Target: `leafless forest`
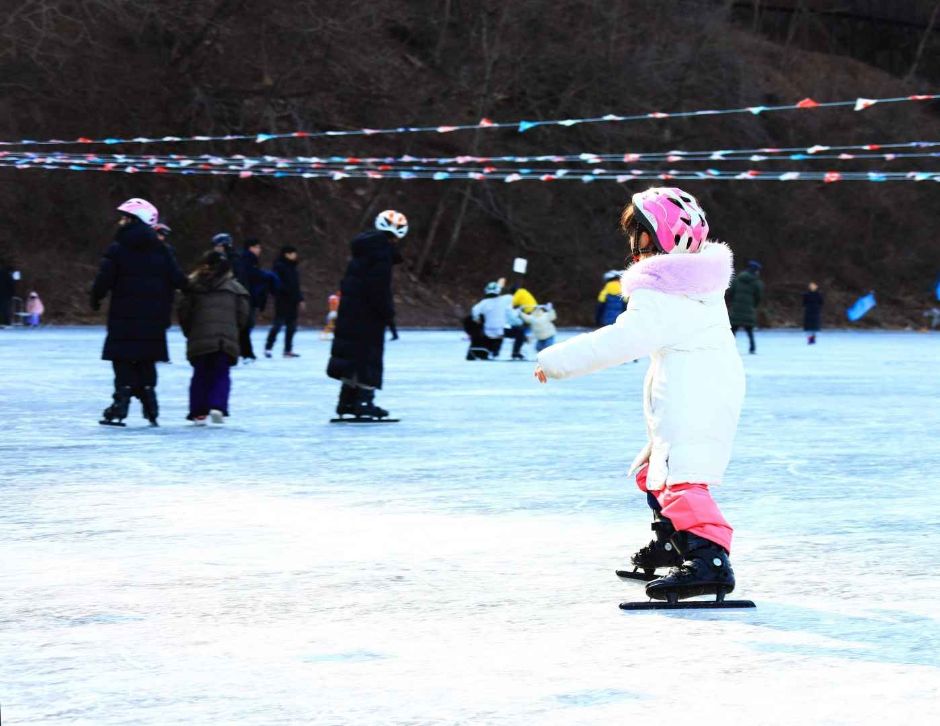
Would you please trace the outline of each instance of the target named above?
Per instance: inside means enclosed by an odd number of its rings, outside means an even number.
[[[496,120],[543,119],[793,103],[807,96],[822,101],[932,93],[940,80],[940,2],[712,0],[1,0],[0,25],[0,139],[216,134],[477,122],[482,116]],[[540,299],[555,301],[564,324],[588,324],[603,270],[623,265],[624,250],[615,228],[619,207],[643,184],[360,180],[242,179],[0,168],[0,254],[25,272],[20,290],[38,288],[54,321],[94,321],[85,296],[100,254],[112,236],[115,204],[132,195],[152,199],[172,228],[179,257],[188,268],[218,230],[263,239],[267,263],[279,244],[300,246],[311,322],[317,322],[346,262],[347,241],[381,209],[393,206],[410,216],[405,265],[396,276],[401,324],[452,324],[488,281],[507,273],[515,255],[531,260],[527,284]],[[827,322],[839,325],[845,302],[875,288],[880,303],[865,325],[920,324],[940,267],[937,242],[940,184],[707,181],[685,183],[707,208],[714,235],[732,244],[739,260],[761,259],[770,297],[764,311],[767,324],[795,324],[799,318],[798,293],[814,278],[828,294]],[[368,155],[549,154],[881,143],[940,139],[940,103],[879,105],[865,111],[817,110],[534,129],[266,142],[263,153]],[[937,170],[937,161],[929,159],[764,162],[767,169]],[[258,154],[255,143],[161,147],[160,152]],[[139,144],[123,151],[155,153]]]

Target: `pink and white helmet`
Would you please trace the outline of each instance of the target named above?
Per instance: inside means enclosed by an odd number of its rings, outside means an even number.
[[[693,196],[676,187],[655,187],[633,195],[632,200],[636,220],[649,233],[659,249],[665,253],[693,253],[698,251],[707,237],[709,228],[704,211]]]
[[[146,224],[150,226],[157,224],[159,217],[157,208],[149,202],[140,198],[132,198],[119,205],[117,209],[127,214],[138,218]]]

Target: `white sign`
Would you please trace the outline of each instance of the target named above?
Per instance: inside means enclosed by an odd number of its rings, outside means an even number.
[[[20,271],[16,270],[17,271],[13,271],[11,276],[14,281],[18,281],[21,279],[21,275]]]
[[[513,272],[517,274],[526,274],[527,266],[527,259],[523,258],[515,258],[513,262]]]

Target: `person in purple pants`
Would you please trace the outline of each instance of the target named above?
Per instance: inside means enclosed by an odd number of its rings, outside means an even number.
[[[240,333],[247,326],[250,313],[250,296],[246,289],[234,278],[229,260],[221,253],[213,251],[206,254],[198,268],[190,276],[190,285],[177,308],[181,327],[187,339],[187,357],[193,367],[193,375],[190,386],[190,406],[187,418],[198,426],[205,425],[208,419],[220,425],[229,414],[230,366],[237,364],[240,351],[239,341]]]

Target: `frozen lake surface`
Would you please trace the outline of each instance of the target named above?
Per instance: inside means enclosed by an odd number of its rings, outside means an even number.
[[[385,389],[376,400],[404,421],[380,426],[330,426],[338,385],[324,376],[328,347],[312,330],[298,333],[299,360],[276,359],[233,370],[232,420],[223,427],[195,429],[184,420],[189,375],[179,331],[170,334],[174,364],[160,366],[161,429],[146,428],[135,401],[125,430],[96,423],[111,394],[110,364],[99,360],[103,329],[0,330],[0,707],[6,724],[894,724],[931,722],[940,705],[940,335],[828,332],[810,349],[798,332],[762,332],[757,356],[745,356],[749,390],[728,479],[714,494],[736,531],[732,559],[739,585],[733,596],[754,599],[756,610],[623,613],[618,601],[643,598],[640,585],[620,582],[612,571],[650,537],[648,508],[624,473],[644,437],[640,398],[644,361],[578,380],[537,386],[530,364],[466,362],[459,332],[407,332],[387,348]]]

